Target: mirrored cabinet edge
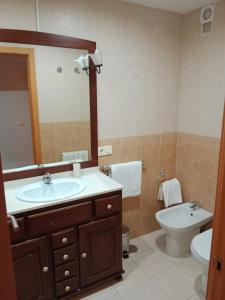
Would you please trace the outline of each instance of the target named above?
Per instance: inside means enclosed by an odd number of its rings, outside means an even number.
[[[96,49],[96,42],[88,40],[67,36],[43,32],[8,29],[0,29],[0,43],[9,43],[33,45],[56,47],[82,50],[86,50],[90,53],[94,53]],[[87,161],[81,162],[81,168],[86,168],[98,166],[98,139],[97,116],[97,78],[96,71],[92,62],[90,60],[89,79],[89,90],[90,122],[91,144],[91,160]],[[73,162],[68,161],[64,163],[62,162],[58,163],[42,164],[32,165],[29,170],[29,166],[6,171],[3,174],[4,181],[7,181],[44,175],[42,173],[49,172],[56,173],[70,171],[73,167]]]

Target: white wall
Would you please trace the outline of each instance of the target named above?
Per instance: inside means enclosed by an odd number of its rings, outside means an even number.
[[[148,8],[116,0],[81,0],[65,1],[39,0],[40,20],[40,30],[48,32],[95,40],[99,49],[103,50],[104,56],[104,66],[101,74],[98,78],[98,105],[99,135],[100,139],[141,135],[164,132],[176,132],[177,123],[178,89],[181,46],[182,16],[176,14]],[[34,0],[12,0],[8,1],[0,0],[0,27],[10,28],[35,29]],[[13,2],[15,3],[17,10],[13,9]]]
[[[9,169],[33,164],[32,134],[31,129],[31,122],[30,118],[28,92],[26,91],[0,91],[0,145],[3,167],[3,169]],[[23,123],[22,127],[19,125]]]
[[[200,11],[198,10],[184,16],[183,38],[182,47],[182,56],[181,77],[179,103],[178,124],[178,131],[182,132],[214,137],[220,137],[225,93],[225,1],[223,0],[216,5],[215,18],[214,33],[210,35],[201,36],[200,31],[200,24],[199,19]]]
[[[79,66],[73,61],[82,55],[86,55],[88,51],[51,47],[42,47],[34,45],[35,53],[36,69],[38,93],[40,123],[60,122],[83,121],[90,121],[89,78],[82,69],[79,74],[74,72],[74,68]],[[56,69],[58,65],[63,67],[62,73],[58,73]]]

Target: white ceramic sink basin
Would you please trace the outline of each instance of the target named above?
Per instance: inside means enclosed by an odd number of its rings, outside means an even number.
[[[16,198],[22,201],[39,203],[40,202],[50,202],[67,198],[74,196],[82,192],[86,187],[80,180],[71,178],[66,178],[62,179],[53,179],[51,184],[45,184],[44,182],[40,182],[27,185],[22,188],[16,192]]]

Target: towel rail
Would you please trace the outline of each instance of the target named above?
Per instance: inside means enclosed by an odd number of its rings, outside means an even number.
[[[109,164],[104,164],[104,165],[100,167],[100,171],[104,173],[105,175],[110,176],[111,172],[111,165]],[[142,162],[142,170],[144,170],[144,161],[140,161]]]

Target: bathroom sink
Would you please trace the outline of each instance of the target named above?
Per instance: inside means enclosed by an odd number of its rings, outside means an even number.
[[[44,182],[40,182],[27,185],[17,191],[16,196],[17,199],[22,201],[39,203],[37,202],[50,202],[67,198],[74,196],[82,192],[86,187],[80,180],[71,178],[62,179],[53,179],[52,184],[45,184]]]

